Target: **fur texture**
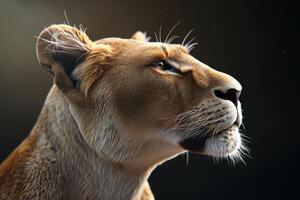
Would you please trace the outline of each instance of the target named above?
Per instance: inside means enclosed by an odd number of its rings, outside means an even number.
[[[111,199],[150,200],[154,199],[147,179],[157,165],[180,154],[188,151],[220,158],[241,159],[241,154],[246,150],[243,146],[239,128],[241,124],[241,106],[237,99],[242,87],[233,77],[213,69],[192,57],[188,52],[196,45],[186,41],[187,35],[181,44],[170,44],[175,38],[168,35],[164,42],[152,42],[141,32],[137,32],[131,39],[107,38],[92,42],[83,30],[66,25],[53,25],[43,30],[37,40],[37,54],[39,63],[54,75],[54,84],[49,93],[37,123],[28,137],[0,166],[0,199],[26,200],[31,199],[60,199],[100,199],[107,200]],[[215,91],[222,92],[222,97],[218,96]]]

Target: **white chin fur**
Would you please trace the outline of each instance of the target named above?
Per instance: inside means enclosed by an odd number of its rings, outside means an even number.
[[[242,157],[243,151],[247,151],[246,147],[243,145],[241,135],[239,132],[238,127],[234,126],[225,131],[225,132],[213,137],[206,140],[204,154],[209,155],[217,159],[224,157],[233,162],[240,161],[244,162]]]

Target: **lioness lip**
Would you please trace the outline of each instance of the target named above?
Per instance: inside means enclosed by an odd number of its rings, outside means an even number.
[[[226,134],[229,129],[238,125],[234,124],[233,125],[224,130],[221,131],[213,134],[206,134],[205,136],[201,135],[200,135],[197,137],[188,137],[181,141],[180,144],[181,147],[192,152],[199,153],[200,153],[205,150],[204,149],[206,140],[210,138],[215,137],[222,134]]]

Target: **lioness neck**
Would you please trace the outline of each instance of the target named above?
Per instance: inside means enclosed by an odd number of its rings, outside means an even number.
[[[50,102],[48,106],[49,112],[49,122],[52,126],[49,132],[46,132],[58,149],[59,157],[62,168],[62,172],[66,182],[65,188],[71,199],[95,199],[99,198],[104,199],[137,199],[140,195],[142,186],[144,185],[149,173],[148,171],[132,169],[119,163],[114,163],[101,157],[91,148],[87,144],[82,137],[78,128],[69,110],[68,102],[62,97],[56,98],[57,95],[51,95],[47,101]],[[56,88],[53,88],[51,93],[59,93]]]
[[[35,181],[31,183],[27,182],[27,189],[32,190],[32,195],[38,194],[38,189],[45,190],[51,187],[51,191],[47,190],[47,197],[54,199],[130,199],[134,200],[143,199],[143,189],[148,187],[147,179],[152,169],[135,169],[119,163],[115,163],[99,156],[84,140],[75,121],[70,112],[68,102],[62,95],[58,89],[54,86],[50,91],[41,114],[29,138],[37,138],[26,160],[22,165],[29,170],[25,175],[29,177],[25,181]]]

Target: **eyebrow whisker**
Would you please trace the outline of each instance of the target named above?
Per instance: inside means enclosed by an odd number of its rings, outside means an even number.
[[[171,42],[177,38],[179,38],[179,36],[173,36],[171,37],[164,43],[171,44]]]
[[[162,26],[160,26],[159,31],[159,42],[162,42]]]
[[[156,33],[157,32],[154,32],[156,40],[157,43],[158,41],[158,37]]]
[[[188,37],[193,31],[193,29],[191,29],[186,35],[183,40],[181,44],[183,46],[185,46],[185,42]]]
[[[180,24],[180,21],[178,21],[171,29],[167,35],[164,41],[164,43],[168,43],[168,39],[171,34],[176,27]],[[172,37],[171,36],[171,38],[172,38]]]

